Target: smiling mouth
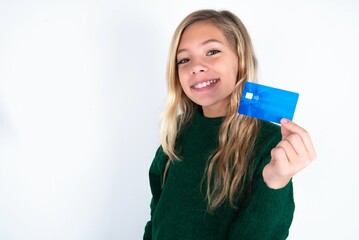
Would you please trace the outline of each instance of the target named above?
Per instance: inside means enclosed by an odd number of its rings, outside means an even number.
[[[198,83],[192,86],[192,88],[199,89],[201,89],[216,83],[220,80],[218,79],[211,79],[213,80],[209,80],[201,83]]]

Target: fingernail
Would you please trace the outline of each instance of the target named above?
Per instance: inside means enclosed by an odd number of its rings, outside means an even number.
[[[289,120],[285,118],[282,118],[280,122],[282,123],[280,124],[285,124],[289,122]]]

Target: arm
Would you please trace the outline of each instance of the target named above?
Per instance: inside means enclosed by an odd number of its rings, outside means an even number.
[[[267,149],[264,154],[260,154],[264,160],[262,160],[257,169],[253,179],[253,189],[245,205],[240,208],[238,215],[231,227],[229,235],[229,239],[286,239],[288,235],[290,226],[293,218],[294,208],[292,177],[298,172],[308,166],[315,157],[315,151],[309,135],[306,130],[286,119],[282,119],[281,124],[281,137],[276,145],[269,148],[270,154]],[[268,135],[263,138],[268,139]]]
[[[150,167],[149,172],[149,180],[151,189],[152,197],[150,205],[151,211],[151,218],[147,223],[145,227],[144,233],[143,240],[151,240],[152,238],[152,218],[161,194],[161,188],[163,180],[163,172],[167,159],[167,158],[163,152],[162,147],[159,147],[156,152],[155,158],[154,159]]]
[[[247,200],[241,207],[235,220],[232,224],[229,232],[229,236],[228,240],[267,240],[285,239],[288,235],[290,226],[292,222],[294,210],[293,189],[291,180],[285,187],[276,190],[268,187],[262,177],[261,170],[264,167],[261,167],[253,179],[253,187]]]

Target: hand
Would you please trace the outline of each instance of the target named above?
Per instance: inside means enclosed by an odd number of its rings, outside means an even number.
[[[309,165],[316,157],[315,150],[308,132],[290,120],[282,118],[281,121],[281,127],[282,139],[271,152],[271,160],[264,168],[262,174],[263,174],[263,178],[268,187],[275,189],[281,188],[287,185],[292,177],[297,173]]]

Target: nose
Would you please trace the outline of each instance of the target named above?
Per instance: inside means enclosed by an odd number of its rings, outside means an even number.
[[[191,69],[191,75],[197,74],[202,72],[206,72],[208,70],[207,66],[201,63],[196,62],[198,63],[194,63]]]

